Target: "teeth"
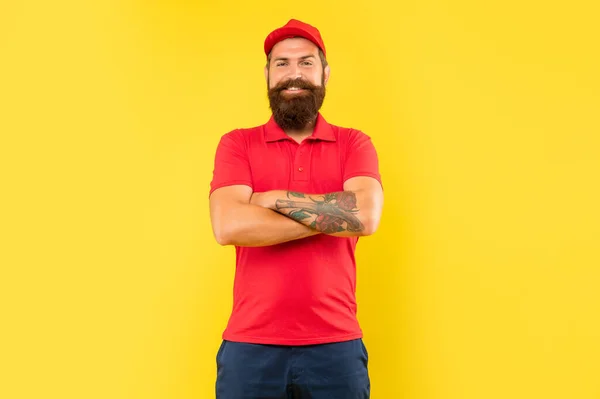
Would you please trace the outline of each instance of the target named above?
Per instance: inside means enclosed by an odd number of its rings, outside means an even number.
[[[296,90],[300,90],[300,89],[295,87],[291,87],[287,89],[289,90],[296,91]]]

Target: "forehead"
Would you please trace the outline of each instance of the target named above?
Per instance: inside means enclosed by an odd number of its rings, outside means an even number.
[[[313,55],[318,56],[319,47],[312,42],[304,38],[297,37],[295,38],[288,38],[277,43],[272,49],[271,56],[272,58],[281,57],[287,58],[300,57],[308,55]]]

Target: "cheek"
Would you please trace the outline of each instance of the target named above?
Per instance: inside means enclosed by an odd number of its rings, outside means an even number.
[[[270,71],[269,73],[268,80],[269,88],[275,87],[282,79],[281,73]]]
[[[324,81],[323,82],[324,75],[319,71],[315,71],[311,76],[311,82],[315,85],[322,85]]]

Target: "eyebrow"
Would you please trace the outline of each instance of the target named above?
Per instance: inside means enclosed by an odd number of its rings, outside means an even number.
[[[316,56],[314,55],[307,55],[299,58],[300,60],[304,60],[310,58],[316,58]],[[289,61],[289,58],[283,57],[278,57],[273,60],[274,61],[278,61],[280,60],[285,61]]]

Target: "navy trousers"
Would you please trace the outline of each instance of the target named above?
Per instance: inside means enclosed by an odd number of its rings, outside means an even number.
[[[368,372],[368,354],[362,338],[344,342],[303,346],[286,346],[251,344],[228,341],[223,341],[217,353],[216,399],[368,399],[370,395],[370,380]]]

